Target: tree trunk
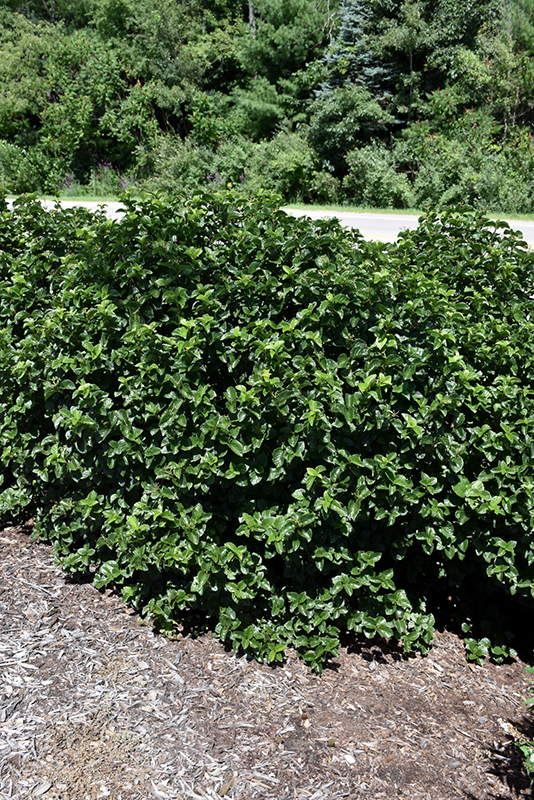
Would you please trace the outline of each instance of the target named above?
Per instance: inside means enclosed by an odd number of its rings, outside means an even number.
[[[253,4],[252,0],[249,0],[249,26],[252,37],[256,39],[256,22]]]

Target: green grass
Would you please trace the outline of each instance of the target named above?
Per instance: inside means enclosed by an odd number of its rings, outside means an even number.
[[[105,197],[90,195],[77,195],[73,196],[67,195],[60,195],[59,199],[64,201],[83,202],[96,202],[101,203],[116,202],[120,202],[120,197],[111,195]],[[48,196],[44,199],[53,200],[57,200],[57,197]]]
[[[492,219],[503,219],[523,221],[534,221],[534,214],[527,214],[511,213],[509,214],[505,213],[499,214],[492,212],[487,215]]]

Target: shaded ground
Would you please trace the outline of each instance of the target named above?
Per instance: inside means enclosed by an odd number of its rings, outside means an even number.
[[[382,798],[500,800],[531,797],[512,733],[527,723],[523,703],[530,684],[521,664],[472,666],[466,662],[461,642],[449,632],[440,633],[428,657],[405,658],[398,653],[354,641],[320,678],[310,673],[303,664],[290,657],[284,667],[272,668],[234,655],[212,638],[167,640],[157,635],[109,593],[100,593],[89,584],[72,584],[55,569],[50,545],[31,541],[28,532],[8,527],[0,533],[0,797],[80,800],[107,797],[117,800],[200,798],[336,800],[340,798]]]

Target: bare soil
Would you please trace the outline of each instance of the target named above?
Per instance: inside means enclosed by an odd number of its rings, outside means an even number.
[[[0,798],[82,800],[105,797],[115,800],[199,798],[336,800],[340,798],[409,798],[413,800],[509,800],[531,796],[514,737],[531,732],[523,703],[531,684],[520,660],[502,666],[467,664],[461,640],[448,631],[439,632],[429,656],[405,657],[401,652],[355,640],[317,677],[289,653],[285,665],[274,668],[235,655],[208,635],[170,640],[157,634],[110,593],[97,591],[90,583],[72,583],[55,567],[51,545],[32,540],[29,531],[9,526],[0,532]]]

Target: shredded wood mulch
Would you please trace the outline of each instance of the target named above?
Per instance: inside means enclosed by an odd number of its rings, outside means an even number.
[[[501,666],[467,664],[460,640],[449,632],[439,633],[428,657],[404,657],[401,653],[358,642],[343,650],[322,676],[316,676],[290,654],[285,665],[274,668],[237,656],[209,636],[169,640],[157,634],[109,592],[99,592],[89,583],[72,583],[55,567],[51,546],[30,539],[29,531],[9,526],[0,532],[0,797],[75,800],[130,800],[194,798],[334,800],[341,798],[383,798],[493,800],[531,797],[520,756],[513,742],[513,730],[523,730],[527,719],[523,704],[531,685],[520,661]]]

